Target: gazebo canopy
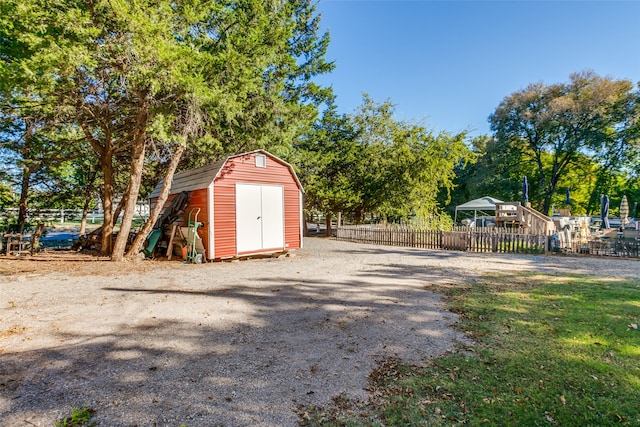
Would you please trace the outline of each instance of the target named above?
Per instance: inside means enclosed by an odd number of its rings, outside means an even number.
[[[489,196],[485,196],[480,198],[469,201],[460,205],[456,206],[455,211],[455,216],[454,221],[457,221],[458,211],[474,211],[474,218],[478,216],[478,212],[484,215],[489,211],[492,211],[492,214],[495,214],[495,208],[496,203],[503,203],[503,201]]]

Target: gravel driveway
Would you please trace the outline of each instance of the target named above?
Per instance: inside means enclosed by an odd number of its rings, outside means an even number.
[[[486,273],[525,270],[542,271],[554,274],[581,273],[640,277],[640,262],[634,260],[469,254],[360,245],[310,237],[293,257],[187,266],[178,262],[145,262],[120,266],[105,262],[63,264],[67,270],[44,263],[0,260],[0,426],[51,426],[72,408],[86,404],[96,411],[94,418],[99,426],[296,426],[295,409],[298,405],[314,404],[323,405],[342,392],[356,399],[366,399],[366,379],[376,361],[392,355],[417,363],[454,348],[464,338],[449,326],[457,320],[453,314],[443,310],[438,296],[426,288],[433,283],[456,283],[473,280]]]

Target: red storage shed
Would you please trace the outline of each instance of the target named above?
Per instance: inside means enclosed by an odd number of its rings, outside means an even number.
[[[206,258],[210,260],[231,258],[256,254],[272,253],[302,248],[303,242],[303,189],[291,165],[263,150],[231,156],[222,161],[212,163],[196,169],[175,173],[168,200],[185,190],[190,196],[184,219],[186,224],[189,212],[194,208],[200,208],[198,219],[203,224],[198,230],[206,251]],[[149,196],[152,207],[161,192],[162,180]]]

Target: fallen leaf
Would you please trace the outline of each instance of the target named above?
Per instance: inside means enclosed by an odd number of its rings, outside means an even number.
[[[563,405],[566,405],[566,399],[564,395],[562,395],[561,394],[560,399]]]

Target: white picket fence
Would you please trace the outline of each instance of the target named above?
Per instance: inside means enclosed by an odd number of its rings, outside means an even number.
[[[82,218],[82,209],[27,209],[27,223],[34,223],[41,222],[52,223],[79,222]],[[104,215],[103,210],[93,210],[88,213],[87,221],[91,223],[102,223]],[[138,203],[136,207],[135,215],[139,217],[147,218],[150,211],[148,203]],[[0,211],[0,220],[5,220],[8,218],[18,218],[18,208],[9,208]]]

